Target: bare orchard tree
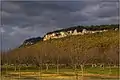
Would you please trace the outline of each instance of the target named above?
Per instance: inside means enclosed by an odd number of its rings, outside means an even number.
[[[78,66],[80,66],[81,74],[81,79],[83,80],[84,76],[85,66],[89,58],[88,54],[87,53],[87,52],[90,48],[89,44],[86,44],[89,42],[84,42],[88,40],[86,38],[82,39],[85,40],[80,42],[82,43],[78,43],[81,45],[77,46],[76,45],[76,50],[77,56],[76,54],[77,59],[76,57],[77,61],[76,59]]]
[[[58,54],[56,62],[56,71],[58,75],[59,73],[59,64],[60,56]]]
[[[14,70],[16,73],[17,69],[17,61],[18,61],[16,57],[13,59],[15,59],[14,62]]]
[[[78,47],[75,45],[77,44],[73,45],[73,47],[71,49],[71,54],[69,55],[70,57],[71,62],[75,75],[76,80],[79,80],[79,76],[78,65],[78,57],[79,59],[78,51]],[[74,54],[74,55],[73,56],[73,54]]]
[[[35,56],[33,60],[33,61],[38,68],[38,72],[39,78],[41,80],[42,78],[41,79],[42,69],[42,57],[43,56],[39,55],[39,52],[38,55]]]
[[[20,80],[21,76],[21,59],[19,54],[17,58],[18,68],[19,76],[18,76]]]
[[[8,68],[10,65],[11,64],[10,55],[9,55],[6,53],[4,53],[4,58],[3,58],[5,62],[4,64],[5,70],[6,75],[8,75]]]
[[[49,67],[52,62],[52,58],[51,55],[47,55],[47,58],[45,62],[46,69],[46,73],[49,69]]]
[[[3,57],[5,69],[6,74],[7,76],[8,70],[8,55],[6,54],[4,54],[4,59]]]
[[[44,55],[44,59],[45,71],[47,72],[49,68],[49,61],[50,63],[49,57],[50,57],[46,52]]]
[[[108,60],[109,69],[109,73],[107,74],[111,75],[112,71],[111,67],[113,66],[111,65],[116,65],[116,62],[118,66],[119,62],[119,44],[115,45],[117,46],[110,46],[110,50],[106,53],[109,53],[109,55],[107,55],[107,60],[108,58],[107,62]],[[119,67],[120,66],[116,67],[119,68]]]

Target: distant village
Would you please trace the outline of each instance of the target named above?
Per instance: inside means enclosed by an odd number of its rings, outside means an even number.
[[[91,34],[97,33],[106,32],[110,30],[111,30],[111,27],[110,29],[104,28],[98,29],[94,28],[90,29],[91,28],[86,28],[82,27],[84,28],[80,28],[76,27],[78,28],[72,27],[74,28],[71,28],[60,30],[55,31],[47,33],[44,37],[40,38],[42,37],[32,38],[28,39],[23,42],[22,47],[24,45],[25,46],[32,45],[40,41],[44,41],[48,40],[53,39],[61,38],[73,35],[78,35]],[[113,29],[112,27],[112,30],[116,30],[115,31],[119,30],[118,27],[114,27]]]
[[[101,30],[91,31],[84,29],[80,32],[77,31],[77,29],[73,30],[75,31],[70,30],[72,31],[63,32],[63,31],[55,33],[53,33],[45,35],[45,38],[44,36],[43,41],[49,40],[50,39],[61,38],[72,35],[80,35],[89,34],[101,32],[105,32],[109,30]],[[116,28],[116,30],[117,30],[117,29]]]

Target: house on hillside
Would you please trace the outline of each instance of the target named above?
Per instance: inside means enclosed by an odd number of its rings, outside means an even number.
[[[90,32],[85,29],[83,29],[82,32],[82,34],[86,34]]]
[[[72,34],[73,35],[82,35],[82,32],[77,30],[78,29],[75,29]]]
[[[94,30],[82,28],[77,28],[75,29],[70,30],[66,31],[68,30],[64,31],[56,31],[52,33],[51,31],[49,34],[46,34],[43,40],[45,40],[43,41],[56,38],[60,38],[72,35],[80,35],[89,34],[101,32],[104,32],[109,31],[104,29],[105,30]]]
[[[61,30],[60,35],[62,37],[68,36],[64,33],[66,32],[62,32]]]
[[[44,36],[46,37],[43,38],[43,41],[48,40],[49,40],[51,36],[52,35],[48,34]]]
[[[68,31],[67,30],[68,35],[72,35],[73,30],[72,32],[72,30]]]
[[[77,29],[75,29],[72,34],[73,35],[77,35],[78,34]]]

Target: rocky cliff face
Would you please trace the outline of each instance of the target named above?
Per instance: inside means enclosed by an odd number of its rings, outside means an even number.
[[[32,38],[25,40],[21,46],[19,47],[23,46],[27,46],[35,44],[40,41],[42,41],[42,38],[40,37],[35,37],[37,38]]]

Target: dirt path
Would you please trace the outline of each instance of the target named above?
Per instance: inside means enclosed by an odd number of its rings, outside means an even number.
[[[75,76],[74,73],[68,73],[70,72],[66,73],[68,72],[61,74],[43,74],[42,72],[41,76],[44,77],[57,77],[64,78],[62,77],[66,78],[65,77]],[[115,75],[117,76],[113,75],[109,75],[101,74],[96,74],[86,73],[85,72],[84,77],[95,77],[108,78],[119,78],[120,76],[119,76]],[[20,72],[21,76],[39,76],[39,72]],[[9,75],[13,76],[11,75],[15,76],[13,75],[19,75],[19,72],[10,72]],[[81,76],[81,74],[78,75]],[[64,74],[65,74],[65,75],[64,76]]]

